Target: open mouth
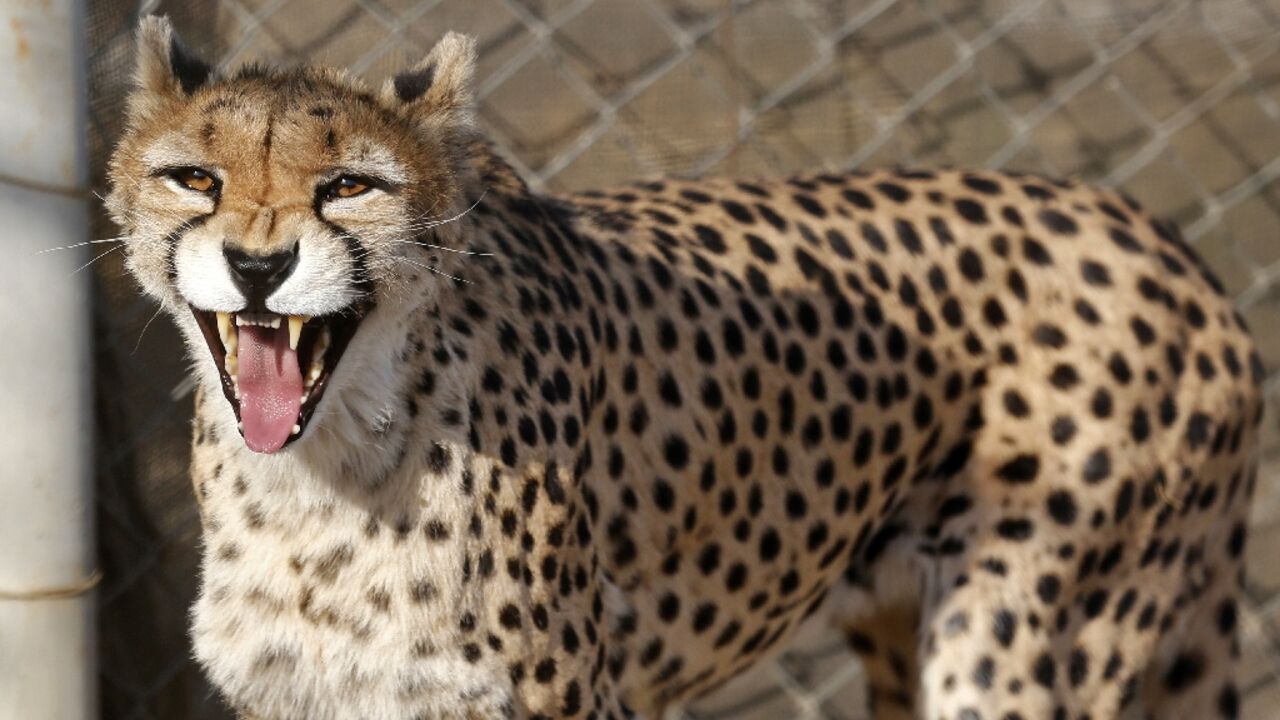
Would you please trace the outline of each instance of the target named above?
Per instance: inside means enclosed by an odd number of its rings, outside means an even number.
[[[352,308],[341,313],[312,318],[270,313],[229,313],[202,311],[192,307],[193,313],[219,370],[223,392],[238,419],[240,431],[249,449],[261,453],[276,452],[301,436],[320,401],[336,366],[365,314],[364,308]]]

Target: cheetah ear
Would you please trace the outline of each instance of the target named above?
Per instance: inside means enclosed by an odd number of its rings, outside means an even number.
[[[130,114],[135,117],[146,114],[168,100],[185,98],[207,83],[213,76],[213,68],[188,50],[177,35],[168,19],[162,16],[149,16],[142,19],[138,28],[134,88],[129,104]]]
[[[421,62],[387,81],[382,91],[384,102],[408,110],[424,125],[469,129],[473,126],[471,83],[474,75],[476,56],[476,44],[474,38],[454,32],[448,32]]]

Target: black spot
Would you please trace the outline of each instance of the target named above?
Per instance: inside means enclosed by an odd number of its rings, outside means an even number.
[[[1239,694],[1234,684],[1227,684],[1220,692],[1218,698],[1218,709],[1223,718],[1230,720],[1236,720],[1240,715],[1240,703]]]
[[[1193,450],[1199,449],[1208,441],[1212,423],[1210,418],[1207,414],[1197,411],[1192,413],[1188,421],[1186,432],[1186,439],[1189,447]]]
[[[1061,390],[1069,390],[1079,383],[1080,379],[1078,374],[1074,366],[1063,363],[1055,366],[1050,375],[1050,381],[1053,386]]]
[[[1090,484],[1097,484],[1107,479],[1111,473],[1111,462],[1109,454],[1106,448],[1099,448],[1089,455],[1084,464],[1082,473],[1085,481]]]
[[[964,219],[973,224],[980,225],[986,225],[989,221],[985,208],[979,203],[969,199],[958,199],[954,205],[956,210]]]
[[[723,254],[728,251],[722,235],[719,231],[707,226],[699,224],[694,226],[695,233],[700,243],[710,251],[717,254]]]
[[[704,575],[711,575],[719,566],[721,553],[719,544],[710,544],[703,549],[698,558],[697,563],[700,569]]]
[[[1061,583],[1057,575],[1047,574],[1040,577],[1037,582],[1036,589],[1037,594],[1042,601],[1047,604],[1051,604],[1055,602],[1059,595],[1061,587]]]
[[[1121,228],[1114,227],[1109,230],[1109,236],[1115,245],[1127,252],[1134,253],[1143,253],[1143,248],[1129,232]]]
[[[1106,266],[1094,261],[1084,260],[1081,263],[1081,271],[1082,277],[1087,284],[1100,287],[1110,286],[1112,282],[1109,271]]]
[[[900,218],[894,221],[895,230],[901,243],[906,250],[915,256],[924,253],[923,243],[914,225],[910,222]]]
[[[974,175],[965,175],[962,179],[963,184],[972,189],[985,195],[995,195],[999,193],[1000,187],[998,183],[992,180],[982,177]]]
[[[672,435],[667,438],[664,447],[664,454],[667,462],[673,469],[680,470],[687,466],[689,459],[689,449],[688,445],[683,438],[677,435]]]
[[[833,251],[839,256],[843,258],[850,259],[855,256],[844,234],[833,228],[826,231],[825,236]]]
[[[1005,648],[1011,647],[1017,630],[1017,616],[1009,610],[1001,609],[994,614],[992,623],[993,633],[998,642]]]
[[[1056,234],[1063,235],[1074,235],[1078,233],[1079,229],[1078,225],[1074,219],[1056,210],[1045,208],[1040,211],[1037,216],[1039,220],[1047,229]]]
[[[1151,325],[1141,318],[1134,316],[1131,320],[1130,325],[1136,339],[1144,346],[1150,345],[1154,342],[1156,337],[1155,332]]]
[[[1053,259],[1043,244],[1027,236],[1023,241],[1023,247],[1024,257],[1030,262],[1037,265],[1046,266],[1053,264]]]
[[[1087,676],[1088,670],[1088,655],[1082,648],[1075,648],[1071,654],[1069,662],[1068,675],[1070,683],[1073,687],[1078,687],[1083,683]]]
[[[1076,503],[1072,494],[1067,491],[1060,490],[1052,493],[1048,498],[1046,505],[1049,515],[1056,522],[1065,526],[1073,524],[1077,518],[1078,512]]]
[[[669,512],[674,508],[675,502],[675,492],[671,485],[665,480],[658,478],[653,482],[653,497],[655,505],[661,510],[665,512]]]
[[[659,600],[658,613],[660,618],[667,623],[673,622],[678,617],[680,608],[680,602],[678,597],[671,593],[667,593]]]
[[[1102,613],[1105,608],[1108,597],[1107,591],[1102,589],[1097,589],[1090,593],[1085,601],[1084,611],[1086,619],[1095,619]]]
[[[980,281],[984,278],[985,274],[982,261],[978,254],[970,248],[965,248],[960,254],[958,261],[958,267],[965,278],[972,282],[976,283]]]
[[[820,219],[826,217],[828,210],[811,197],[801,193],[793,194],[793,200],[804,210],[811,215]]]
[[[1182,692],[1200,680],[1204,673],[1205,667],[1204,657],[1196,653],[1182,653],[1175,658],[1164,678],[1164,684],[1169,691],[1175,693]]]
[[[1217,622],[1218,629],[1221,634],[1225,636],[1230,636],[1235,632],[1238,621],[1238,614],[1236,603],[1232,600],[1228,599],[1223,601],[1220,606],[1218,611]]]
[[[1091,325],[1096,325],[1101,322],[1101,318],[1096,309],[1087,301],[1083,299],[1078,299],[1074,305],[1074,309],[1078,316],[1087,323]]]
[[[781,553],[781,542],[778,533],[772,528],[768,528],[762,533],[759,545],[759,554],[762,561],[768,562],[774,560]]]
[[[904,187],[895,183],[887,182],[882,182],[875,185],[876,189],[888,198],[899,204],[903,203],[911,197],[911,193]]]
[[[554,660],[550,658],[546,658],[538,663],[535,668],[535,680],[541,684],[547,684],[556,676],[556,664]]]
[[[1028,454],[1020,454],[999,467],[997,471],[998,477],[1006,482],[1020,484],[1033,482],[1036,478],[1040,467],[1039,459],[1036,455]]]
[[[717,605],[710,603],[704,603],[695,610],[693,618],[693,630],[697,633],[703,633],[713,625],[717,614]]]
[[[874,203],[869,195],[859,190],[850,188],[842,191],[842,197],[848,202],[854,206],[859,208],[868,210],[874,208]]]
[[[1150,437],[1150,421],[1147,411],[1141,407],[1137,407],[1134,411],[1131,420],[1130,433],[1134,441],[1138,443],[1143,443]]]
[[[1055,325],[1047,323],[1040,323],[1033,331],[1033,340],[1040,345],[1055,349],[1060,349],[1065,346],[1067,338],[1061,329]]]
[[[775,251],[765,240],[754,234],[748,233],[745,237],[748,243],[748,247],[755,256],[764,262],[772,264],[777,262],[778,257]]]
[[[994,298],[990,298],[983,304],[983,316],[985,321],[992,327],[997,328],[1001,327],[1007,323],[1007,317],[1002,305]]]
[[[746,224],[753,224],[755,219],[748,209],[740,203],[730,200],[721,200],[721,207],[736,221]]]
[[[997,523],[996,528],[997,533],[1003,538],[1015,541],[1024,541],[1030,538],[1035,528],[1029,520],[1021,518],[1008,518],[1002,520]]]
[[[679,408],[682,404],[682,399],[678,383],[673,375],[665,372],[659,380],[659,392],[660,396],[666,403],[672,407]]]
[[[1042,653],[1034,663],[1032,668],[1033,676],[1037,683],[1047,689],[1052,689],[1054,685],[1056,674],[1056,666],[1051,656],[1047,653]]]
[[[994,662],[991,657],[985,656],[979,660],[979,661],[973,672],[973,682],[980,688],[985,690],[990,689],[993,683],[994,667]]]

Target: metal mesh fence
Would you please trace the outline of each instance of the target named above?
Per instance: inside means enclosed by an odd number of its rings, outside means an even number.
[[[91,145],[99,190],[103,163],[118,129],[132,55],[131,31],[140,13],[167,12],[193,48],[226,68],[253,60],[340,65],[375,80],[419,57],[449,28],[477,35],[481,51],[478,99],[483,126],[536,188],[576,189],[659,175],[767,175],[806,169],[894,164],[1008,167],[1119,185],[1154,211],[1176,220],[1233,293],[1262,348],[1271,403],[1264,431],[1263,481],[1253,523],[1243,685],[1247,718],[1273,717],[1280,694],[1280,523],[1280,158],[1280,0],[345,0],[211,0],[199,3],[101,0],[89,2]],[[220,718],[228,716],[190,661],[185,626],[195,582],[198,523],[187,482],[190,400],[176,332],[137,296],[114,250],[95,262],[98,411],[99,538],[106,579],[100,596],[103,715],[110,718]],[[858,718],[859,668],[841,649],[818,643],[792,652],[682,713],[691,718]],[[100,220],[98,238],[115,234]]]

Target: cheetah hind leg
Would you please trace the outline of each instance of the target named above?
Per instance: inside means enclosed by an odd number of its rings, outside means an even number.
[[[1239,590],[1242,577],[1240,552],[1243,539],[1214,543],[1221,547],[1206,549],[1211,553],[1218,550],[1221,554],[1206,586],[1177,612],[1169,629],[1161,639],[1154,657],[1143,678],[1141,696],[1146,718],[1150,720],[1180,720],[1184,718],[1202,718],[1206,720],[1234,720],[1241,715],[1240,696],[1237,683],[1240,652],[1239,625]],[[1243,524],[1235,532],[1242,539]]]
[[[918,669],[916,653],[918,639],[919,609],[913,605],[899,605],[894,607],[879,607],[871,613],[852,618],[838,618],[835,623],[844,636],[849,648],[860,658],[867,680],[867,701],[866,716],[859,714],[853,717],[868,717],[877,720],[914,720],[915,716]]]

